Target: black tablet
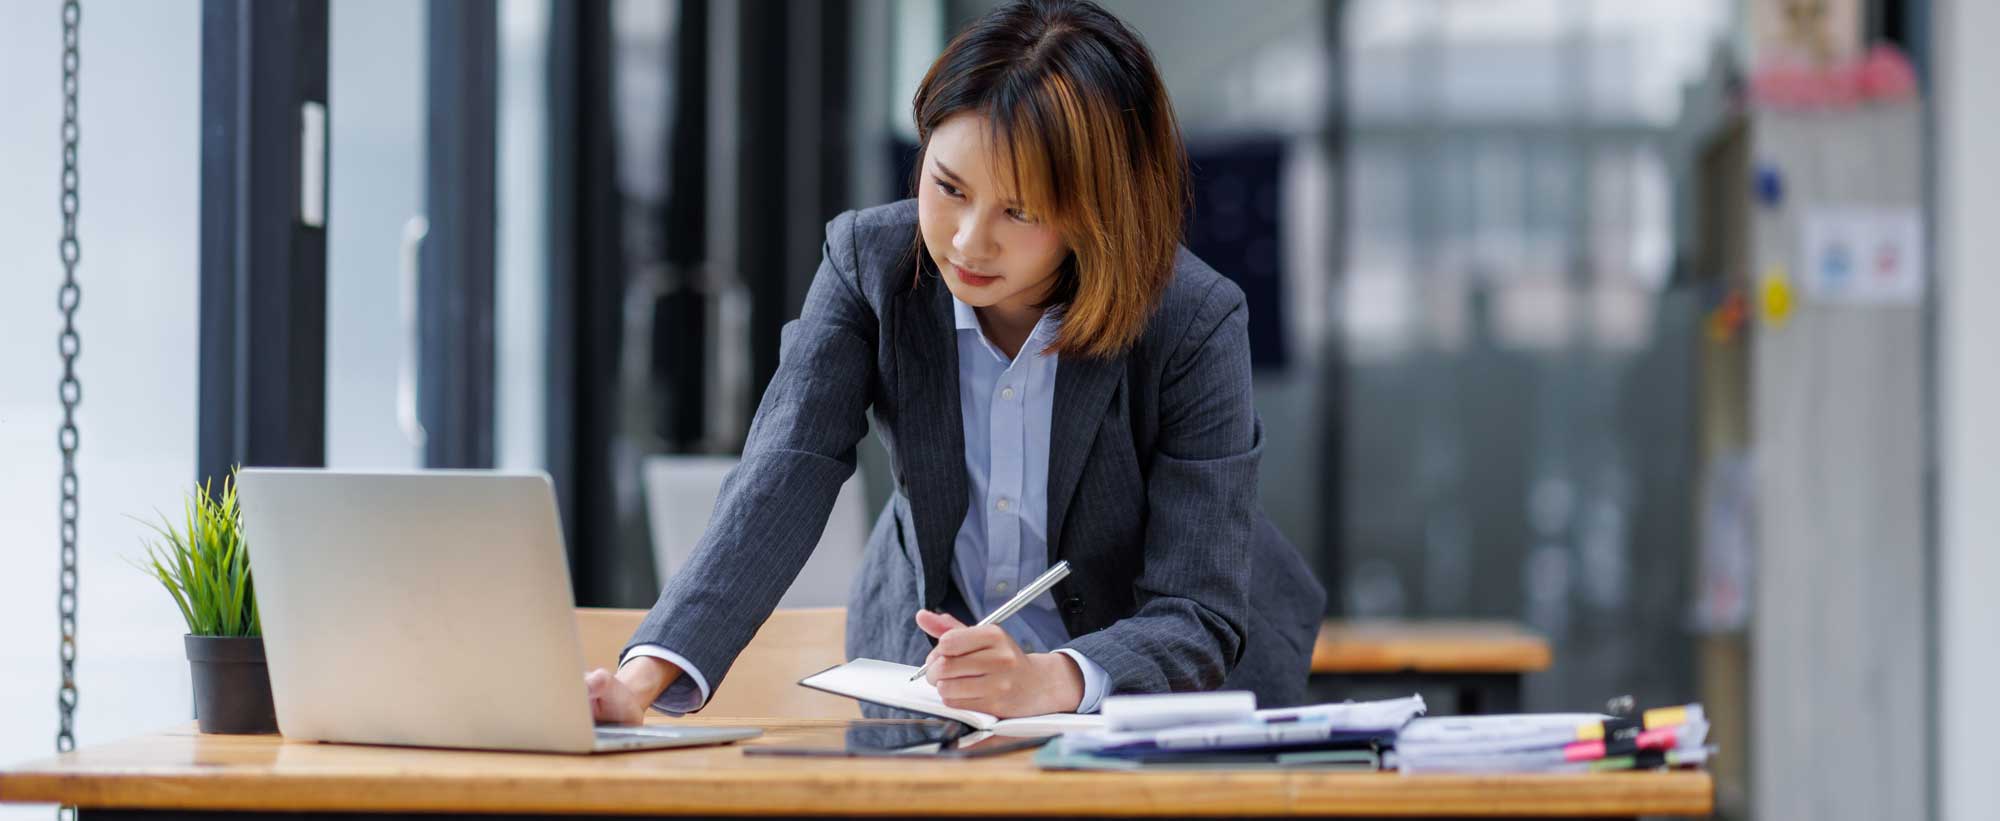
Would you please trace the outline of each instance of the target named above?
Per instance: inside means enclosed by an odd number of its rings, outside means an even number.
[[[745,755],[784,756],[974,758],[1039,747],[1051,737],[1023,738],[1003,737],[976,731],[959,722],[936,719],[856,720],[840,727],[770,734],[768,742],[741,746]]]

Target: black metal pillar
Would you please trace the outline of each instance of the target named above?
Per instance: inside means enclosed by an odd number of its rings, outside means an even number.
[[[616,533],[611,446],[616,434],[616,405],[624,269],[611,104],[611,12],[609,3],[551,3],[549,57],[548,401],[545,425],[548,467],[554,479],[561,508],[576,598],[580,606],[608,604],[609,578],[617,572],[611,546]]]
[[[197,479],[220,478],[232,465],[317,466],[325,459],[326,197],[330,152],[327,142],[328,2],[321,0],[206,0],[203,10],[199,385]]]
[[[495,247],[497,148],[497,9],[491,0],[430,0],[428,22],[428,142],[426,210],[429,228],[421,253],[418,409],[425,431],[425,465],[437,468],[491,468],[495,463]]]
[[[733,52],[739,81],[736,94],[717,115],[736,117],[738,139],[734,167],[725,170],[723,183],[735,185],[735,258],[751,296],[752,408],[777,368],[782,326],[798,315],[821,255],[825,224],[845,203],[851,136],[846,124],[849,77],[851,3],[844,0],[804,3],[758,0],[745,4]],[[774,38],[782,38],[783,48],[770,47]]]
[[[1319,400],[1323,422],[1320,462],[1320,543],[1314,552],[1317,575],[1327,591],[1326,608],[1330,616],[1345,612],[1346,476],[1349,376],[1344,340],[1345,326],[1340,317],[1333,317],[1324,340],[1320,365]],[[1332,276],[1344,280],[1349,256],[1346,227],[1350,208],[1355,205],[1347,194],[1353,188],[1348,175],[1349,157],[1346,83],[1348,54],[1345,41],[1346,0],[1333,0],[1324,11],[1328,98],[1322,140],[1331,163],[1335,189],[1331,222],[1326,228],[1331,246]]]

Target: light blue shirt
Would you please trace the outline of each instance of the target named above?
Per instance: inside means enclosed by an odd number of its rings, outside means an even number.
[[[1061,326],[1060,310],[1046,311],[1012,360],[984,335],[974,308],[953,297],[958,346],[960,402],[968,483],[968,512],[954,540],[954,581],[976,620],[998,608],[1047,569],[1047,481],[1058,357],[1041,351],[1056,339]],[[1026,653],[1048,652],[1071,639],[1049,592],[1043,594],[1001,625]],[[1075,650],[1054,649],[1072,659],[1081,670],[1085,688],[1077,712],[1094,712],[1103,696],[1109,673]]]
[[[1047,569],[1047,480],[1058,357],[1042,350],[1056,338],[1062,322],[1059,309],[1043,314],[1016,357],[1007,357],[982,331],[974,308],[953,297],[958,346],[960,400],[968,480],[968,511],[955,538],[953,580],[975,619],[983,618]],[[1071,640],[1050,593],[1045,593],[1001,626],[1027,653],[1048,652]],[[681,655],[658,645],[638,645],[625,658],[643,655],[664,659],[685,671],[652,706],[676,716],[705,705],[711,691],[705,677]],[[1085,688],[1077,712],[1095,712],[1105,693],[1109,673],[1076,650],[1054,649],[1074,660],[1081,672]]]

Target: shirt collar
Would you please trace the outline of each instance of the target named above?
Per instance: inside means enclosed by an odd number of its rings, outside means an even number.
[[[1063,317],[1063,310],[1060,305],[1046,310],[1031,332],[1029,339],[1046,344],[1056,338],[1060,331]],[[952,299],[956,329],[980,332],[983,338],[983,332],[974,308],[953,295]]]
[[[957,330],[979,330],[980,326],[974,308],[953,295],[952,300],[956,325]]]

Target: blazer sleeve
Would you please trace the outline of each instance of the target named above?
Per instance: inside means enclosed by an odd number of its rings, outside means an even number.
[[[1253,401],[1245,303],[1240,290],[1223,280],[1212,287],[1175,352],[1167,358],[1161,378],[1159,429],[1147,482],[1143,570],[1133,582],[1137,612],[1104,629],[1078,637],[1069,644],[1110,673],[1112,693],[1146,693],[1215,689],[1240,659],[1245,644],[1261,437]]]
[[[875,359],[877,317],[860,290],[853,211],[829,222],[822,261],[810,287],[800,316],[783,327],[779,366],[760,401],[739,463],[725,478],[707,528],[685,565],[671,578],[625,648],[651,643],[678,652],[707,675],[711,688],[720,688],[732,663],[798,575],[822,533],[839,489],[855,469],[855,446],[867,431],[866,410]]]

